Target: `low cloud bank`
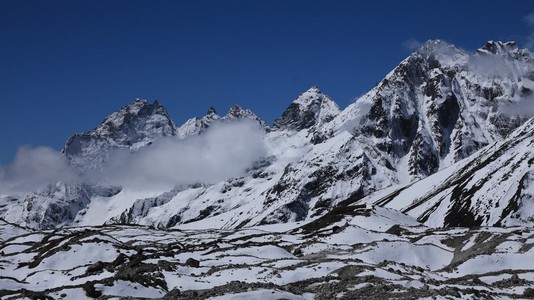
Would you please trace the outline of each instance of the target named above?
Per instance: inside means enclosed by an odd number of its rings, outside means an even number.
[[[104,169],[102,178],[105,182],[131,188],[149,189],[154,188],[168,188],[177,185],[200,183],[212,183],[232,177],[239,176],[255,161],[264,156],[265,150],[263,139],[263,133],[255,123],[247,121],[215,124],[202,134],[197,136],[192,136],[183,140],[178,140],[174,138],[163,138],[157,141],[152,145],[132,154],[123,152],[118,152],[113,155]]]
[[[133,153],[118,149],[106,163],[102,171],[96,171],[90,174],[80,175],[77,169],[71,166],[59,152],[47,147],[30,147],[24,146],[19,149],[12,164],[0,170],[0,193],[4,194],[39,191],[49,185],[59,182],[73,183],[88,182],[110,185],[117,185],[133,189],[168,189],[178,185],[185,185],[197,183],[213,183],[232,177],[241,176],[248,167],[265,155],[265,148],[263,140],[264,132],[253,121],[244,120],[232,122],[222,122],[213,125],[202,134],[181,140],[174,138],[161,138],[151,145]]]
[[[522,18],[528,26],[529,24],[530,32],[524,39],[525,39],[525,47],[531,50],[534,50],[534,32],[531,31],[534,29],[534,12],[532,12]]]
[[[501,78],[513,78],[515,74],[519,74],[524,71],[520,70],[519,66],[517,66],[512,63],[505,57],[498,55],[471,55],[468,63],[469,70],[473,70],[479,74],[482,74],[488,78],[492,79]]]
[[[62,155],[57,151],[48,147],[35,147],[23,146],[18,149],[12,164],[0,171],[0,192],[5,193],[14,193],[36,191],[44,188],[59,181],[69,183],[79,182],[80,178],[75,169],[70,166]]]
[[[529,118],[534,116],[534,95],[527,96],[529,97],[524,97],[521,101],[512,103],[508,103],[500,106],[500,110],[505,114],[512,116],[529,117]]]

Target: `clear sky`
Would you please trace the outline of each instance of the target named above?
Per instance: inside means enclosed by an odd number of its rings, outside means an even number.
[[[475,50],[490,40],[516,40],[521,48],[534,46],[534,1],[365,1],[331,1],[261,0],[238,1],[212,0],[139,1],[129,0],[62,1],[50,0],[0,0],[0,165],[8,165],[20,145],[45,145],[59,150],[71,134],[93,129],[109,114],[137,98],[160,101],[178,125],[195,116],[203,116],[211,105],[224,115],[232,104],[237,104],[250,109],[270,123],[279,116],[296,96],[315,84],[343,108],[371,88],[412,51],[413,47],[429,39],[440,38],[468,50]]]

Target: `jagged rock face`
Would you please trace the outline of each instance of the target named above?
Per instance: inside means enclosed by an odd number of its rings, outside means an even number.
[[[107,117],[97,128],[92,131],[73,135],[67,142],[62,151],[71,164],[83,170],[99,168],[108,158],[112,150],[117,149],[125,149],[134,151],[151,143],[157,139],[166,136],[176,136],[177,132],[176,126],[170,118],[164,107],[160,105],[157,101],[151,104],[144,100],[138,100],[128,105]]]
[[[239,105],[233,105],[229,110],[226,116],[225,116],[221,119],[228,121],[245,119],[249,119],[257,123],[260,127],[261,128],[268,131],[269,129],[269,125],[250,110],[241,108]]]
[[[517,47],[516,43],[512,41],[508,42],[502,42],[488,41],[485,46],[484,46],[477,50],[477,53],[484,54],[492,54],[509,55],[509,54],[517,51]]]
[[[534,144],[534,117],[513,132],[505,139],[482,149],[479,154],[457,163],[443,171],[415,183],[404,186],[387,195],[370,196],[362,201],[397,209],[416,218],[427,225],[437,227],[447,227],[464,226],[468,227],[485,226],[512,226],[532,224],[534,209]]]
[[[302,94],[295,100],[291,104],[278,119],[276,119],[273,125],[273,128],[279,130],[301,130],[310,128],[313,126],[319,126],[330,121],[340,112],[339,108],[328,96],[323,94],[318,88],[314,86]]]
[[[350,106],[332,122],[333,130],[346,129],[348,123],[363,144],[374,144],[379,151],[383,152],[395,169],[405,169],[412,179],[423,178],[455,162],[465,158],[490,143],[501,139],[526,120],[525,118],[511,117],[503,113],[499,107],[522,100],[525,92],[529,90],[533,83],[529,76],[534,68],[534,58],[527,50],[518,50],[514,43],[490,42],[472,56],[444,42],[437,40],[427,42],[423,47],[408,57],[372,90]],[[501,73],[491,70],[493,64],[496,64]]]

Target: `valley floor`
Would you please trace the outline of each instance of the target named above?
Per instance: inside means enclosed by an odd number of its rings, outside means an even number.
[[[30,231],[0,220],[0,299],[80,299],[89,298],[112,299],[128,298],[201,299],[456,299],[501,299],[534,298],[534,229],[521,227],[509,228],[468,228],[430,229],[400,218],[386,209],[366,206],[350,206],[335,210],[324,217],[306,224],[281,224],[239,229],[234,231],[181,229],[165,230],[134,226],[114,226],[67,228],[50,231]]]

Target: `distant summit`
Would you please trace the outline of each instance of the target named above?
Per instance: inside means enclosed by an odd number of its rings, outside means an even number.
[[[249,119],[255,121],[259,126],[265,130],[269,130],[269,126],[265,121],[260,118],[253,112],[249,109],[244,109],[240,106],[239,105],[235,105],[230,108],[228,112],[222,119],[225,120],[234,120]]]
[[[340,111],[338,105],[330,98],[321,92],[317,86],[312,86],[312,87],[295,99],[279,118],[274,121],[273,128],[276,129],[282,129],[301,130],[309,128],[313,126],[319,126],[332,120]]]
[[[177,132],[177,127],[170,118],[165,108],[156,101],[153,103],[149,103],[145,100],[137,99],[134,102],[120,109],[109,116],[97,127],[93,131],[85,132],[73,135],[67,142],[62,152],[72,164],[81,169],[92,169],[99,168],[103,162],[107,159],[112,149],[123,149],[136,150],[143,147],[164,136],[176,136]]]

